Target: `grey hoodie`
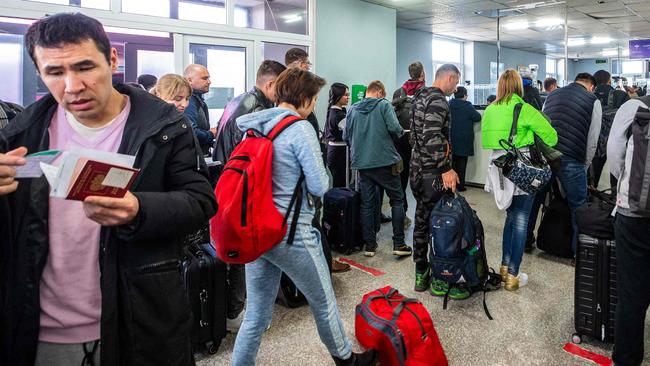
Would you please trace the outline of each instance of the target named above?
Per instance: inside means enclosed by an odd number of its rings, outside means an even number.
[[[400,125],[391,103],[384,99],[374,98],[366,98],[351,107],[348,111],[344,139],[350,147],[351,153],[352,169],[369,169],[394,165],[402,159],[394,146],[393,138],[399,138],[405,133]]]

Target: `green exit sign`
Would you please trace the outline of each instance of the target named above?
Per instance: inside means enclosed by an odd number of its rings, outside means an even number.
[[[598,64],[604,64],[608,62],[607,59],[596,59],[595,63]]]

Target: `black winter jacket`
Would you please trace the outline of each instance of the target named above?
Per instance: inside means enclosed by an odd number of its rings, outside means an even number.
[[[131,189],[139,201],[139,212],[132,224],[116,227],[101,227],[99,264],[101,272],[102,311],[101,318],[101,365],[194,365],[190,341],[191,313],[182,285],[179,264],[183,238],[203,225],[216,211],[216,203],[207,176],[207,171],[190,124],[174,107],[136,88],[117,84],[116,90],[130,97],[131,109],[118,152],[136,156],[135,167],[142,169]],[[48,257],[48,203],[49,187],[45,177],[21,181],[16,192],[0,198],[0,209],[8,210],[12,221],[10,229],[0,226],[1,264],[0,291],[0,364],[17,366],[34,364],[39,332],[39,285],[44,265]],[[46,150],[49,145],[48,128],[58,103],[49,94],[28,108],[0,133],[0,152],[26,145],[30,153]]]
[[[213,161],[220,161],[225,164],[236,147],[241,141],[243,137],[243,132],[238,127],[236,123],[236,119],[241,116],[266,109],[273,108],[274,104],[266,97],[260,89],[254,87],[250,91],[240,95],[229,102],[225,108],[218,125],[218,130],[213,153]]]

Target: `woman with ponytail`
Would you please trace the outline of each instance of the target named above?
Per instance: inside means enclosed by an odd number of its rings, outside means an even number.
[[[327,157],[327,165],[331,172],[333,179],[333,187],[346,187],[346,146],[335,146],[343,142],[342,127],[338,125],[346,118],[346,111],[345,107],[348,103],[350,94],[347,85],[340,83],[333,83],[329,92],[329,101],[325,129],[325,138],[328,142]]]

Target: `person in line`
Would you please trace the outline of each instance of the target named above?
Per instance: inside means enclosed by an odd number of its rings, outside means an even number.
[[[334,273],[346,272],[350,269],[350,265],[333,258],[331,252],[329,245],[323,231],[321,222],[322,214],[322,201],[321,197],[312,197],[316,209],[314,217],[313,226],[318,229],[322,237],[322,242],[325,248],[326,254],[331,260],[331,268]],[[312,63],[310,62],[308,53],[302,49],[297,47],[288,50],[285,54],[285,64],[287,68],[297,68],[307,72],[311,69]],[[315,131],[319,142],[322,141],[322,135],[316,115],[312,112],[307,116],[307,120],[311,124]],[[326,147],[321,143],[321,154],[324,165],[326,161]]]
[[[341,124],[346,117],[346,107],[349,102],[350,93],[349,89],[345,84],[339,83],[333,83],[330,88],[329,94],[329,98],[324,135],[325,140],[328,142],[327,151],[327,166],[330,170],[333,180],[333,187],[346,187],[349,182],[346,182],[347,170],[347,161],[346,146],[337,146],[336,144],[344,143],[343,138],[343,132]]]
[[[184,113],[185,109],[189,104],[189,102],[192,91],[190,84],[184,77],[176,74],[166,74],[160,78],[154,86],[149,89],[150,93],[170,104],[173,104],[180,113]]]
[[[487,98],[487,105],[489,105],[493,103],[496,99],[496,95],[489,95]]]
[[[555,78],[549,77],[544,80],[544,91],[547,97],[551,92],[559,88],[558,87],[557,81]]]
[[[578,230],[575,215],[575,210],[587,201],[587,170],[595,154],[602,121],[602,111],[601,103],[593,92],[597,82],[592,75],[587,73],[579,73],[573,82],[549,95],[543,110],[558,133],[558,141],[556,149],[562,153],[561,166],[558,176],[562,188],[565,193],[570,210],[573,229],[571,247],[575,257],[578,234]]]
[[[426,74],[423,65],[419,60],[410,64],[408,69],[410,79],[404,82],[401,88],[397,89],[393,94],[393,98],[392,103],[395,109],[400,124],[406,133],[396,141],[396,147],[402,159],[404,168],[400,176],[405,199],[404,202],[405,208],[405,212],[408,212],[408,201],[406,198],[406,187],[407,189],[410,173],[410,163],[412,151],[412,146],[410,142],[410,133],[406,131],[411,129],[412,111],[413,97],[419,90],[425,86]],[[406,227],[410,226],[411,221],[407,215],[405,219],[405,223]]]
[[[548,146],[555,146],[558,138],[557,133],[543,114],[535,108],[523,100],[524,91],[522,80],[518,72],[512,69],[507,69],[498,80],[496,101],[485,110],[481,125],[483,149],[493,150],[490,155],[485,190],[493,193],[499,210],[508,210],[503,232],[502,255],[500,274],[506,290],[515,291],[528,283],[528,275],[520,271],[520,266],[527,237],[529,217],[535,196],[527,194],[519,189],[509,180],[501,175],[499,168],[494,165],[493,160],[506,153],[499,143],[502,139],[508,140],[512,125],[515,105],[523,104],[518,120],[516,134],[513,144],[518,148],[524,148],[534,143],[534,135],[539,136]]]
[[[370,257],[375,255],[377,248],[377,236],[376,232],[379,208],[378,191],[379,187],[384,189],[389,198],[392,213],[393,239],[393,255],[400,257],[411,255],[412,249],[405,244],[404,225],[405,214],[404,207],[404,197],[399,176],[401,170],[402,160],[393,143],[393,139],[401,137],[403,132],[391,103],[384,99],[386,95],[385,87],[381,81],[375,80],[369,84],[366,93],[366,98],[351,107],[347,116],[344,138],[350,146],[351,156],[351,168],[359,171],[359,183],[361,194],[361,218],[363,237],[365,244],[364,255]]]
[[[459,86],[454,94],[454,98],[450,100],[449,104],[452,124],[450,129],[452,154],[452,166],[459,176],[459,183],[457,190],[461,192],[466,191],[465,182],[466,168],[469,157],[474,155],[474,124],[481,121],[481,114],[476,110],[471,102],[467,101],[468,97],[467,88]]]
[[[630,99],[629,95],[623,91],[614,89],[611,85],[612,82],[610,73],[604,70],[598,70],[593,75],[597,84],[594,93],[600,102],[602,107],[602,122],[596,150],[589,172],[589,185],[596,189],[598,187],[604,166],[607,160],[607,143],[612,124],[616,113],[621,106]],[[617,180],[610,173],[610,188],[615,191],[617,184]]]
[[[319,335],[337,365],[376,365],[377,355],[373,349],[360,354],[352,353],[350,341],[345,333],[336,302],[327,264],[321,244],[320,232],[311,225],[315,210],[305,196],[298,220],[294,241],[288,246],[286,239],[254,261],[246,265],[247,309],[234,346],[232,365],[237,366],[254,366],[263,332],[270,323],[282,272],[286,273],[306,297],[316,322]],[[323,196],[329,185],[327,174],[320,153],[319,141],[313,128],[306,120],[294,123],[274,139],[273,176],[273,200],[280,212],[287,210],[296,184],[302,172],[305,176],[306,192],[317,197]],[[285,71],[276,79],[276,94],[278,107],[246,115],[237,119],[240,130],[255,129],[267,134],[286,116],[299,116],[304,119],[313,111],[319,90],[325,85],[325,80],[307,71],[294,68]]]
[[[267,109],[273,108],[276,102],[275,83],[278,76],[287,68],[278,61],[264,60],[258,69],[256,77],[256,85],[249,91],[238,96],[230,101],[226,106],[218,124],[218,131],[213,153],[213,161],[218,161],[225,165],[237,145],[242,141],[244,133],[237,125],[236,119],[244,115]],[[246,297],[245,270],[244,265],[229,264],[227,271],[228,285],[226,326],[228,331],[236,333],[239,329],[243,320]]]
[[[137,77],[137,84],[138,84],[147,91],[149,91],[157,84],[158,80],[156,76],[149,74],[142,74]]]
[[[529,73],[524,73],[521,75],[522,79],[524,88],[524,93],[523,100],[534,107],[538,110],[542,110],[543,103],[539,91],[533,84],[532,78]]]
[[[50,92],[15,118],[1,133],[0,152],[6,152],[13,161],[1,158],[0,172],[12,171],[22,155],[52,149],[67,151],[82,148],[106,152],[135,155],[135,167],[140,170],[137,179],[123,198],[89,196],[83,202],[50,197],[46,177],[22,179],[16,188],[14,177],[0,179],[0,192],[5,210],[2,221],[9,220],[12,224],[11,237],[2,236],[2,245],[10,241],[11,260],[2,257],[1,289],[4,300],[0,305],[0,365],[152,364],[194,365],[191,343],[191,314],[179,270],[180,254],[184,238],[204,225],[216,212],[216,202],[189,123],[174,107],[141,89],[112,83],[112,74],[118,68],[118,53],[112,48],[101,22],[80,13],[62,13],[48,16],[32,23],[25,36],[26,48],[45,85]]]
[[[428,254],[429,244],[429,219],[431,212],[445,190],[455,191],[460,179],[452,167],[450,140],[451,114],[447,97],[452,95],[455,91],[460,78],[460,72],[457,67],[451,64],[444,64],[437,69],[432,87],[422,88],[413,101],[413,112],[414,118],[411,125],[411,143],[414,148],[411,161],[410,182],[412,191],[416,201],[415,219],[413,237],[414,246],[415,278],[415,291],[422,292],[430,288],[432,295],[445,295],[449,286],[445,281],[432,280]],[[458,299],[467,298],[470,293],[455,286],[449,296]]]
[[[618,296],[615,319],[616,323],[614,347],[612,358],[616,365],[625,366],[638,366],[644,364],[644,332],[646,313],[650,304],[650,240],[650,213],[647,209],[647,203],[638,193],[646,188],[647,179],[642,179],[650,174],[650,167],[645,159],[646,153],[638,154],[638,147],[634,134],[630,135],[630,128],[636,118],[642,118],[647,123],[650,98],[646,96],[639,99],[632,99],[623,104],[616,114],[607,145],[607,155],[609,159],[609,171],[618,181],[615,228],[617,272],[617,292]],[[643,108],[646,116],[637,115]],[[637,161],[638,155],[642,155],[641,161]]]
[[[213,146],[216,135],[216,128],[210,128],[209,110],[204,98],[204,94],[208,93],[211,83],[209,71],[203,65],[197,64],[190,64],[184,71],[184,76],[189,82],[193,90],[188,107],[185,110],[185,114],[190,121],[194,132],[204,155],[208,154],[211,147]]]

